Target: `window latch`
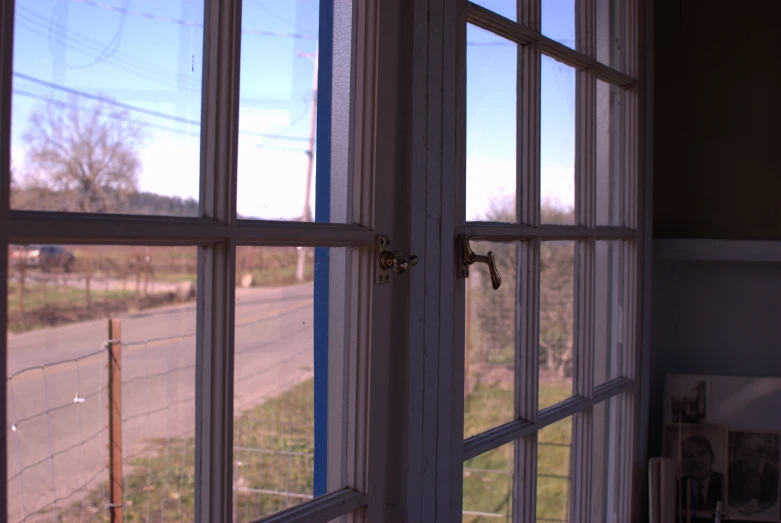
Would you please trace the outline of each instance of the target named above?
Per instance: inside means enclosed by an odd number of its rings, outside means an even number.
[[[466,236],[460,236],[458,242],[460,249],[459,270],[458,274],[460,278],[465,278],[469,276],[469,266],[475,263],[485,263],[488,265],[492,286],[494,290],[498,290],[501,284],[502,280],[496,265],[495,257],[492,251],[489,251],[484,255],[475,254],[470,245],[469,240]]]
[[[403,257],[399,251],[390,251],[390,240],[386,237],[378,237],[378,265],[376,279],[376,283],[380,284],[387,283],[390,279],[389,272],[392,268],[399,275],[404,273],[417,264],[419,260],[418,256],[414,255],[407,257]]]

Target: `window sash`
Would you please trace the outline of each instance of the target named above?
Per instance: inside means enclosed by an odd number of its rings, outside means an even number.
[[[4,35],[0,44],[0,247],[7,249],[9,244],[9,226],[11,147],[10,139],[11,133],[12,81],[13,69],[13,48],[15,13],[15,1],[5,1],[0,4],[0,32]],[[0,375],[7,376],[8,337],[5,335],[0,338]],[[4,297],[0,304],[0,318],[7,318],[7,295],[8,287],[7,276],[0,279],[0,292]],[[3,385],[3,390],[0,396],[0,421],[7,427],[7,389]],[[0,454],[0,474],[4,478],[8,478],[8,452],[3,448]],[[8,490],[4,487],[0,493],[0,513],[8,514]],[[8,256],[4,255],[0,257],[0,274],[8,275]]]
[[[576,0],[576,51],[541,35],[541,0],[518,0],[518,24],[468,1],[466,21],[520,44],[518,63],[517,140],[517,223],[467,222],[460,232],[476,240],[517,242],[516,292],[518,306],[515,383],[515,420],[464,440],[464,461],[515,441],[513,500],[513,522],[536,522],[537,480],[537,431],[572,415],[572,429],[570,517],[572,521],[589,521],[592,491],[591,460],[594,444],[592,436],[592,410],[595,405],[616,398],[617,415],[623,422],[617,430],[618,448],[616,482],[619,520],[630,519],[635,420],[639,391],[635,378],[639,339],[637,335],[640,246],[644,238],[638,221],[637,80],[636,0],[628,1],[621,35],[624,53],[621,72],[596,61],[596,0]],[[540,58],[544,54],[576,68],[576,93],[575,226],[540,225]],[[545,410],[538,411],[539,365],[539,255],[542,240],[575,240],[575,281],[573,397]],[[619,377],[595,388],[593,381],[594,354],[595,252],[596,240],[622,240],[624,265],[619,273],[625,299],[621,320],[622,331]],[[622,123],[626,137],[618,170],[624,175],[622,226],[596,226],[596,81],[600,79],[624,89],[626,102]]]
[[[237,219],[236,209],[241,15],[242,0],[209,0],[205,5],[199,218],[70,213],[10,210],[10,138],[1,141],[0,147],[0,207],[0,244],[7,249],[10,243],[61,243],[102,245],[199,246],[196,351],[196,521],[232,521],[233,371],[236,253],[237,245],[355,247],[361,252],[352,259],[354,275],[350,309],[340,311],[355,318],[347,335],[353,337],[343,372],[352,374],[344,393],[349,396],[350,412],[341,412],[349,426],[347,454],[338,478],[329,472],[329,478],[366,491],[366,449],[368,376],[365,352],[371,343],[366,326],[371,319],[357,310],[357,304],[371,302],[374,226],[390,227],[387,221],[374,215],[373,200],[374,181],[373,148],[376,121],[360,116],[373,114],[377,100],[367,91],[355,108],[354,127],[347,132],[356,135],[366,147],[349,150],[343,172],[356,174],[348,195],[346,223],[309,223]],[[348,489],[329,494],[270,518],[274,520],[326,521],[366,505],[369,498],[356,490]],[[14,11],[14,1],[1,3],[0,22],[5,37],[0,45],[0,136],[10,137]],[[358,69],[340,70],[340,81],[355,82],[357,89],[366,90],[378,57],[366,52],[360,58],[362,77],[355,79]],[[353,39],[372,40],[376,27],[353,22]],[[360,3],[360,13],[368,19],[374,12],[374,2]],[[6,453],[0,457],[0,472],[7,475]],[[7,493],[5,488],[0,496],[0,507],[6,507]],[[0,256],[0,267],[7,271],[7,256]],[[3,337],[0,353],[7,355],[7,340]],[[324,9],[333,8],[333,2],[321,0]],[[0,414],[6,419],[6,403],[3,399]],[[7,281],[3,278],[0,291],[7,294]],[[5,318],[7,305],[4,299],[0,311]],[[7,365],[3,356],[0,371]]]

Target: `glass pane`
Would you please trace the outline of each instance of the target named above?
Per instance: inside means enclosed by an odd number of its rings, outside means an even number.
[[[574,49],[576,47],[575,36],[575,0],[542,0],[541,4],[542,10],[542,34],[567,46]]]
[[[122,503],[127,520],[180,521],[194,519],[195,333],[196,248],[187,247],[57,246],[11,246],[8,287],[9,375],[6,382],[9,421],[6,434],[9,456],[7,487],[10,521],[43,517],[60,521],[85,521],[103,517],[110,502]],[[121,453],[121,466],[107,468],[111,445]],[[108,485],[121,475],[122,493],[112,498]],[[110,381],[120,384],[121,398],[116,398]]]
[[[12,111],[12,207],[18,209],[85,212],[198,216],[199,187],[202,53],[204,5],[202,1],[174,0],[163,2],[145,2],[128,10],[129,3],[73,2],[19,2],[16,9]]]
[[[620,376],[621,357],[623,346],[620,336],[623,330],[622,323],[624,319],[623,300],[623,251],[624,243],[620,241],[597,241],[596,245],[595,282],[595,312],[594,386],[598,386]]]
[[[547,241],[540,244],[540,345],[539,408],[544,409],[570,397],[573,392],[572,374],[573,366],[574,294],[574,241]]]
[[[624,199],[623,152],[624,148],[623,115],[624,90],[597,79],[597,133],[596,137],[597,145],[597,178],[596,205],[597,225],[614,225],[618,226],[623,224]]]
[[[476,0],[474,3],[479,5],[513,21],[517,21],[517,13],[519,0]]]
[[[625,71],[622,52],[626,45],[622,36],[625,4],[625,0],[596,0],[597,14],[597,60],[619,71]]]
[[[464,466],[463,503],[463,523],[494,522],[503,522],[508,523],[512,522],[513,498],[514,443],[509,443],[465,462]]]
[[[315,431],[326,429],[325,419],[315,420],[315,402],[329,399],[314,396],[315,350],[331,354],[339,350],[338,333],[328,333],[328,325],[348,308],[329,309],[345,291],[345,265],[349,252],[346,248],[240,247],[237,252],[237,271],[234,382],[234,514],[239,522],[253,521],[312,499],[315,492],[326,493],[326,485],[315,485]],[[338,463],[328,463],[338,470]],[[340,440],[329,443],[339,445]]]
[[[465,327],[466,345],[464,436],[469,437],[511,421],[514,417],[514,391],[516,300],[516,275],[517,243],[470,242],[475,253],[484,254],[490,251],[494,253],[502,282],[498,291],[492,288],[490,274],[485,264],[475,264],[470,267],[470,275],[466,282],[466,323]]]
[[[591,521],[595,523],[608,523],[616,520],[618,507],[616,494],[618,443],[618,431],[620,426],[618,416],[618,405],[617,396],[596,405],[593,409],[592,428],[593,451],[592,456],[592,484]]]
[[[558,224],[575,224],[574,210],[575,194],[575,69],[543,55],[541,66],[541,223]]]
[[[324,102],[327,91],[318,94],[318,62],[319,0],[296,0],[286,1],[260,0],[243,3],[242,16],[238,164],[238,190],[237,211],[241,217],[251,219],[345,222],[349,221],[347,190],[348,186],[347,163],[332,161],[328,167],[317,168],[317,119],[318,102]],[[333,119],[329,137],[332,143],[330,154],[346,150],[350,126],[349,85],[350,63],[344,64],[344,57],[350,57],[351,21],[343,33],[334,30],[333,94],[325,107],[333,105]],[[335,24],[340,25],[342,11],[351,7],[343,4],[334,9]]]
[[[572,431],[572,418],[567,418],[541,430],[538,435],[537,492],[537,521],[562,522],[569,522],[570,470],[570,455]]]
[[[473,221],[481,220],[505,222],[515,222],[516,178],[516,148],[517,56],[517,45],[487,31],[467,25],[467,40],[472,43],[467,49],[467,90],[466,219]]]

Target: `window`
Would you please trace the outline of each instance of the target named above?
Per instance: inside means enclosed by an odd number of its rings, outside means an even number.
[[[635,432],[638,275],[640,234],[638,207],[636,5],[618,0],[423,0],[412,2],[309,0],[136,0],[17,0],[3,3],[0,26],[7,37],[0,44],[0,241],[7,250],[4,311],[6,383],[0,403],[6,423],[4,466],[9,521],[25,521],[41,516],[67,519],[321,522],[586,521],[629,521]],[[464,261],[467,247],[480,256],[492,251],[496,266]]]
[[[637,184],[637,49],[633,2],[604,2],[518,1],[468,3],[466,18],[466,134],[465,205],[456,211],[468,220],[455,231],[467,237],[475,253],[493,252],[503,282],[493,291],[487,264],[471,265],[465,284],[464,454],[463,521],[629,521],[634,431],[638,251],[639,243]]]
[[[368,476],[386,446],[378,434],[367,447],[369,398],[388,396],[368,363],[388,352],[390,310],[405,294],[387,295],[401,277],[388,270],[381,285],[377,276],[379,236],[394,238],[394,224],[387,219],[394,201],[374,196],[394,193],[393,161],[374,167],[375,135],[388,125],[382,118],[353,117],[374,112],[375,28],[363,10],[344,2],[301,0],[286,2],[216,0],[157,2],[18,1],[2,3],[2,210],[6,269],[7,374],[3,398],[8,460],[5,495],[11,522],[46,517],[73,519],[183,521],[310,521],[366,513]],[[383,136],[382,147],[394,148],[392,137]]]

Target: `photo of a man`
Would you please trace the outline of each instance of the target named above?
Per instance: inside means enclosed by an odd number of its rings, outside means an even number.
[[[730,512],[734,517],[749,518],[756,520],[775,521],[779,519],[779,435],[774,433],[740,432],[736,431],[729,434],[730,461],[729,468],[730,481],[728,489]]]
[[[713,470],[715,455],[711,443],[703,436],[693,435],[682,441],[681,447],[682,459],[682,467],[685,475],[682,480],[682,487],[686,496],[684,499],[690,499],[690,507],[692,511],[706,511],[715,510],[718,502],[724,500],[724,489],[725,483],[723,474]]]
[[[728,432],[726,426],[713,424],[668,424],[665,429],[665,456],[671,458],[678,464],[679,493],[679,506],[681,510],[696,513],[714,513],[719,502],[727,503],[727,458]]]

